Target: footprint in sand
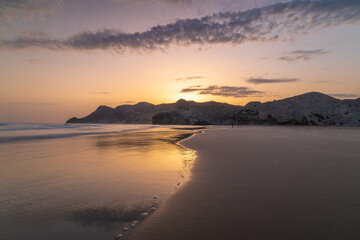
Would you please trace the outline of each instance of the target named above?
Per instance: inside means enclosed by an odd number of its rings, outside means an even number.
[[[115,239],[119,239],[123,237],[123,234],[120,233],[116,235],[115,238]]]
[[[131,228],[135,227],[138,222],[138,220],[137,222],[136,220],[132,222],[130,226]]]

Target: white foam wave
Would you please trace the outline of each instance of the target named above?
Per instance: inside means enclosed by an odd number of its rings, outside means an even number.
[[[137,125],[115,124],[67,124],[63,125],[37,124],[12,124],[10,125],[0,125],[0,143],[6,143],[22,141],[42,140],[47,139],[51,139],[66,138],[80,136],[93,135],[112,134],[124,132],[149,129],[159,127],[152,125]]]

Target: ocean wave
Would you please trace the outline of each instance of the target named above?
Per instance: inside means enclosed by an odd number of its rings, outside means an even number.
[[[39,140],[48,139],[52,139],[65,138],[79,136],[94,135],[105,134],[120,133],[118,132],[88,132],[86,133],[79,133],[59,134],[40,135],[20,136],[14,136],[0,137],[0,143],[5,143],[23,141]]]
[[[3,126],[16,125],[15,123],[0,123],[0,127]]]
[[[23,133],[28,133],[27,129],[28,130],[39,130],[34,132],[38,133],[37,134],[12,135],[7,134],[6,136],[0,136],[0,144],[5,143],[24,141],[42,140],[51,139],[67,138],[80,136],[97,135],[112,134],[140,130],[144,130],[158,127],[159,126],[147,125],[132,126],[124,125],[88,125],[89,124],[83,125],[70,125],[56,126],[49,128],[40,124],[38,127],[34,126],[25,129]],[[56,132],[56,130],[63,129],[65,128],[73,132]],[[13,129],[9,129],[8,131],[20,131],[22,127],[18,127]],[[76,129],[77,131],[75,132],[71,129]],[[104,131],[107,127],[108,131]]]
[[[67,129],[75,129],[92,127],[93,128],[98,128],[104,126],[100,124],[99,125],[93,124],[77,124],[79,125],[71,124],[58,125],[50,124],[15,124],[1,123],[0,126],[0,131],[19,131],[38,130],[48,130]]]

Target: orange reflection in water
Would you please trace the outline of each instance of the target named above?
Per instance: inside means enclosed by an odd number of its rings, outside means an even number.
[[[57,231],[54,226],[47,236],[45,223],[50,224],[62,219],[67,219],[74,213],[88,209],[107,209],[113,211],[143,207],[157,206],[187,178],[194,155],[193,151],[184,148],[174,143],[184,136],[192,133],[194,131],[166,128],[151,129],[111,134],[25,142],[0,144],[0,221],[7,230],[0,229],[6,231],[10,231],[6,225],[12,225],[16,222],[31,223],[33,231],[44,231],[45,236],[52,237]],[[91,230],[77,229],[71,225],[71,232],[87,232],[84,236],[91,240]],[[66,231],[62,227],[58,231]],[[22,229],[15,229],[16,232]]]

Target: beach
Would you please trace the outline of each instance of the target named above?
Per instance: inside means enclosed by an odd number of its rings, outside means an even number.
[[[272,240],[287,239],[334,239],[351,240],[360,239],[360,128],[282,127],[249,126],[236,128],[226,127],[211,127],[203,132],[181,142],[183,146],[196,151],[196,160],[191,172],[191,178],[175,193],[170,196],[161,207],[126,239],[133,240],[217,239]]]

